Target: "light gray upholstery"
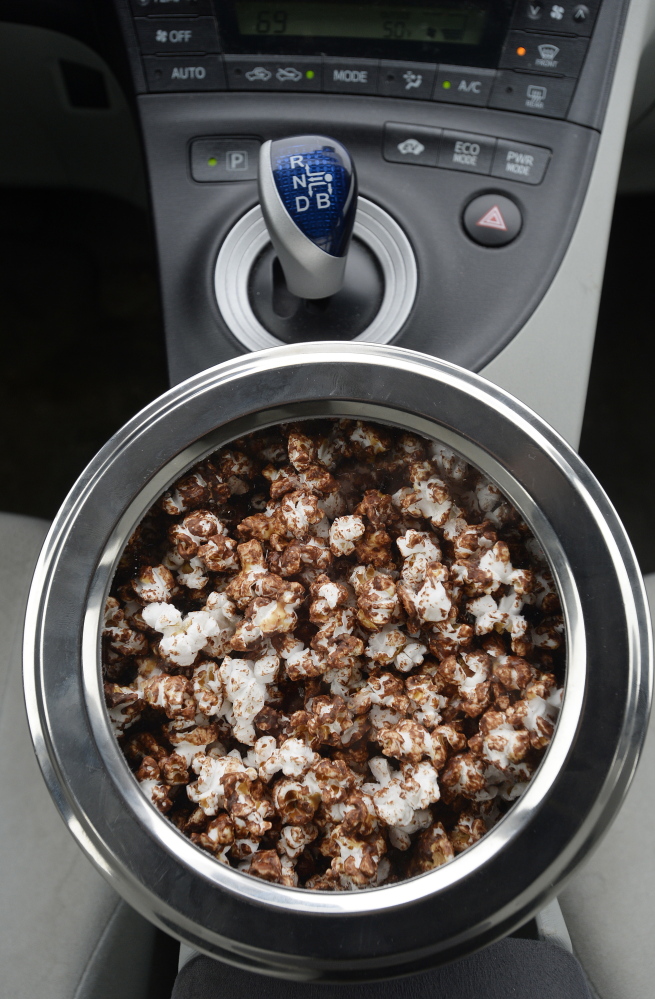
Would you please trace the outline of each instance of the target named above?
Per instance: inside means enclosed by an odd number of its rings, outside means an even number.
[[[0,897],[0,994],[17,999],[145,999],[155,929],[117,896],[81,852],[56,811],[39,772],[28,732],[22,693],[21,646],[24,611],[33,568],[48,527],[44,521],[0,513],[0,651]]]
[[[650,999],[655,993],[655,850],[653,832],[655,828],[655,728],[651,720],[648,736],[635,778],[619,815],[601,844],[559,897],[560,904],[571,936],[575,952],[581,961],[600,999]],[[655,607],[655,573],[645,578],[652,614]]]

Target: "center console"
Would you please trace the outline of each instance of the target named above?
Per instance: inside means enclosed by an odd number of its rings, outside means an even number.
[[[392,3],[300,2],[260,3],[249,0],[116,0],[131,65],[148,162],[171,373],[174,381],[250,349],[306,339],[373,339],[423,351],[480,371],[512,341],[538,307],[561,264],[575,228],[593,168],[626,13],[622,0],[550,3],[539,0],[462,0]],[[265,320],[256,300],[267,283],[258,273],[269,245],[258,205],[257,166],[262,143],[306,132],[332,136],[347,147],[357,167],[360,199],[353,244],[384,288],[379,308],[357,325],[323,333],[324,326],[287,335],[284,325]]]

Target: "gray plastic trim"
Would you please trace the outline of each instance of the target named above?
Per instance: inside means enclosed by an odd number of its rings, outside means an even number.
[[[637,68],[647,37],[648,18],[653,19],[653,0],[632,0],[628,13],[603,129],[591,178],[576,228],[559,270],[537,309],[512,341],[480,373],[519,398],[535,410],[576,447],[579,443],[612,215],[624,139],[630,111]]]
[[[382,272],[385,290],[379,312],[369,327],[353,340],[388,344],[401,330],[413,306],[417,287],[417,267],[412,247],[400,226],[380,206],[359,197],[353,236],[367,246],[377,259]],[[267,331],[255,316],[248,298],[248,283],[253,263],[271,240],[259,204],[240,219],[224,240],[216,261],[214,283],[217,304],[230,331],[249,351],[284,345],[282,341]]]

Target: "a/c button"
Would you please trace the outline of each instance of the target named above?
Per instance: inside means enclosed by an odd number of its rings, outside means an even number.
[[[469,68],[458,66],[440,65],[437,77],[433,99],[440,102],[457,103],[486,107],[487,103],[496,74],[494,70]]]

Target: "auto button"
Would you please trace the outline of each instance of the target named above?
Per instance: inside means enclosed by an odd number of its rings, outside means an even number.
[[[437,163],[439,141],[443,130],[424,126],[415,126],[388,122],[385,126],[383,153],[385,160],[394,162],[435,167]]]

